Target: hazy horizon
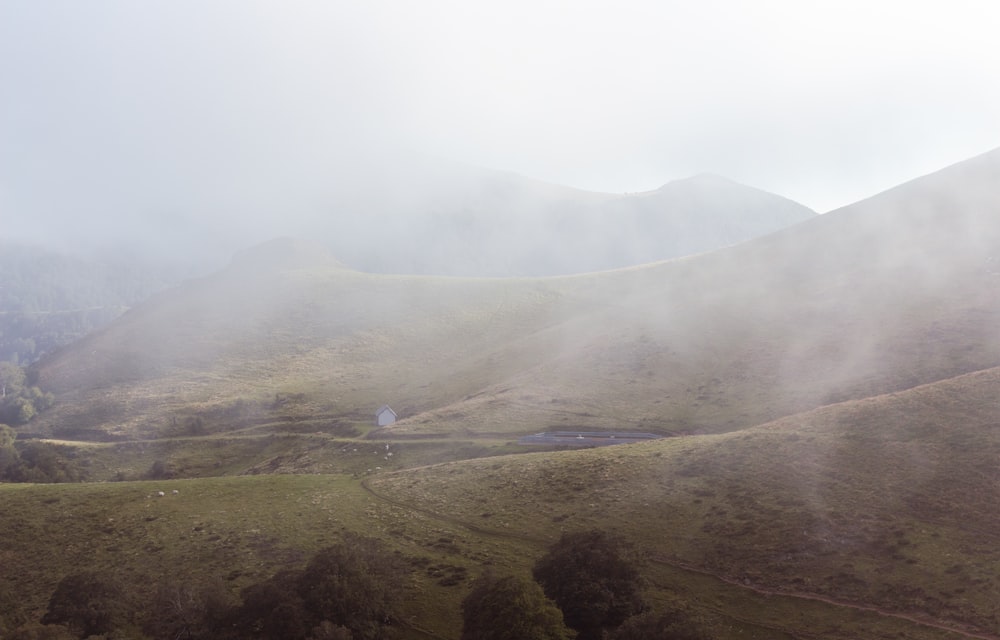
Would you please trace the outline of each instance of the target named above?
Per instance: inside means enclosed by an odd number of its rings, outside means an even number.
[[[69,245],[141,238],[180,248],[193,232],[241,247],[276,234],[309,234],[318,219],[345,216],[361,227],[378,206],[412,207],[429,181],[446,182],[444,167],[484,167],[578,189],[608,193],[644,192],[692,175],[711,173],[794,200],[823,213],[1000,146],[1000,86],[988,80],[1000,74],[993,36],[1000,27],[1000,10],[981,2],[956,2],[945,6],[849,2],[681,3],[511,2],[493,6],[442,0],[417,5],[393,0],[371,2],[159,1],[138,4],[115,0],[87,2],[0,0],[0,78],[7,93],[0,107],[0,234]]]

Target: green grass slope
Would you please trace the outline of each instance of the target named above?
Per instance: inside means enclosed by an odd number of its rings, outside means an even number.
[[[729,432],[834,402],[896,391],[1000,364],[1000,195],[1000,152],[994,152],[902,186],[858,204],[730,249],[636,268],[563,278],[487,279],[381,276],[349,271],[307,243],[283,240],[249,251],[224,272],[171,291],[126,314],[111,327],[48,358],[37,366],[41,386],[58,394],[59,406],[30,427],[30,431],[64,437],[160,437],[178,420],[200,414],[216,432],[279,418],[323,416],[366,426],[375,408],[389,402],[403,418],[386,437],[516,434],[552,428],[623,428],[675,433]]]
[[[146,604],[159,579],[222,580],[230,594],[279,570],[300,566],[310,553],[352,530],[381,538],[411,563],[406,606],[409,637],[457,638],[460,602],[470,577],[488,568],[523,574],[561,531],[595,527],[617,531],[646,551],[650,596],[658,605],[680,597],[710,617],[719,638],[997,638],[997,478],[1000,297],[1000,153],[992,153],[774,235],[699,257],[560,279],[479,279],[379,276],[350,271],[308,243],[282,240],[249,251],[223,272],[162,294],[99,332],[41,361],[34,371],[42,387],[57,393],[58,405],[20,430],[60,439],[91,479],[141,478],[159,462],[186,479],[54,486],[0,486],[0,624],[37,619],[61,576],[90,568],[118,573]],[[518,433],[576,426],[651,430],[687,435],[639,445],[503,456]],[[391,428],[372,431],[371,413],[388,401],[404,418]]]
[[[404,615],[408,638],[458,637],[458,604],[476,558],[489,557],[488,548],[472,550],[441,542],[455,537],[454,526],[405,513],[365,492],[356,481],[336,475],[276,475],[251,477],[72,485],[0,485],[0,503],[5,514],[0,525],[0,635],[28,621],[39,621],[59,580],[66,575],[89,570],[112,576],[127,586],[130,608],[139,615],[158,606],[157,588],[170,584],[220,584],[234,603],[241,588],[264,580],[284,569],[298,569],[319,549],[339,542],[348,530],[381,539],[409,564]],[[413,523],[403,537],[395,526],[405,518]]]
[[[837,404],[736,433],[671,439],[645,444],[457,462],[381,475],[368,481],[377,492],[398,502],[518,537],[553,539],[561,532],[597,527],[617,531],[647,551],[653,566],[691,569],[711,574],[747,590],[829,600],[843,606],[882,610],[886,615],[911,622],[902,637],[939,625],[981,637],[993,637],[1000,623],[996,594],[1000,588],[1000,517],[996,509],[1000,444],[1000,407],[995,398],[1000,369],[993,369],[897,393]],[[807,637],[829,621],[798,617],[796,637]],[[761,621],[758,611],[728,611]],[[854,637],[878,637],[854,630]]]
[[[380,538],[412,568],[406,583],[406,638],[457,638],[461,602],[473,577],[486,570],[527,575],[533,562],[564,531],[598,528],[621,533],[642,551],[649,599],[656,607],[678,599],[689,603],[709,621],[717,638],[996,638],[1000,566],[995,461],[1000,451],[1000,408],[995,401],[1000,369],[992,369],[897,393],[825,407],[737,433],[694,436],[591,450],[512,455],[371,473],[362,480],[345,475],[312,473],[70,485],[0,485],[0,563],[0,601],[17,605],[5,609],[6,625],[38,619],[61,576],[87,569],[110,573],[129,584],[138,610],[150,606],[158,584],[174,580],[189,583],[219,581],[230,595],[283,569],[300,567],[311,553],[353,531]]]

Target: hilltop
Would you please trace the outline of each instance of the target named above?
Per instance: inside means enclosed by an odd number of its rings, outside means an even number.
[[[716,176],[704,175],[670,182],[653,191],[628,194],[593,193],[539,182],[513,174],[475,169],[442,176],[431,174],[430,186],[406,181],[393,187],[410,197],[395,194],[392,206],[358,204],[369,208],[367,224],[359,225],[333,215],[325,224],[334,251],[345,263],[365,271],[379,273],[497,277],[566,275],[631,266],[710,251],[767,234],[815,217],[815,212],[788,199]],[[364,228],[369,234],[361,243],[355,235]],[[391,196],[374,194],[375,203]]]
[[[485,169],[433,166],[390,171],[382,179],[386,187],[363,191],[365,199],[325,203],[322,213],[283,212],[271,222],[251,221],[223,229],[221,223],[181,216],[158,220],[156,228],[144,233],[139,221],[125,229],[108,230],[107,246],[91,247],[84,238],[65,240],[75,249],[30,246],[0,239],[0,358],[25,364],[103,325],[146,298],[191,277],[218,271],[236,245],[236,260],[259,269],[295,266],[265,251],[281,252],[271,240],[252,252],[236,243],[238,238],[300,235],[309,239],[313,249],[298,248],[297,253],[329,253],[356,270],[377,273],[512,277],[569,274],[633,265],[711,250],[753,238],[812,217],[814,212],[783,198],[722,179],[703,176],[671,183],[646,194],[605,194],[588,192]]]
[[[358,531],[380,539],[409,563],[406,638],[456,638],[469,579],[488,570],[522,575],[560,532],[597,528],[620,534],[640,551],[653,605],[687,601],[718,638],[997,638],[998,529],[994,511],[1000,436],[995,390],[1000,382],[1000,149],[769,235],[703,254],[620,269],[561,277],[494,278],[382,275],[355,271],[313,242],[283,239],[247,250],[225,269],[158,294],[101,330],[41,360],[30,373],[58,404],[19,430],[25,447],[41,442],[90,480],[126,481],[59,486],[0,486],[5,514],[0,557],[11,570],[0,584],[0,598],[22,619],[38,619],[59,577],[88,567],[120,576],[147,600],[157,588],[151,576],[199,582],[220,579],[229,596],[280,571],[299,568],[311,551]],[[524,452],[515,436],[544,430],[590,428],[647,431],[673,437],[621,447]],[[403,419],[379,430],[372,427],[372,411],[387,402]]]
[[[388,401],[405,419],[393,426],[393,436],[522,433],[549,428],[616,428],[677,434],[733,431],[834,402],[896,391],[1000,364],[1000,297],[993,259],[1000,254],[997,199],[990,187],[1000,176],[995,153],[910,183],[874,198],[753,241],[698,256],[618,270],[558,278],[474,279],[366,274],[347,269],[317,249],[295,249],[281,259],[237,260],[231,268],[172,290],[129,312],[113,325],[48,358],[36,368],[41,385],[57,393],[64,402],[33,428],[56,435],[83,428],[128,436],[155,436],[180,413],[218,413],[236,402],[265,404],[280,395],[302,398],[301,412],[348,417],[364,423],[373,409]],[[238,428],[242,416],[217,428]],[[270,256],[276,245],[249,254]],[[295,413],[295,403],[285,403],[280,412]]]

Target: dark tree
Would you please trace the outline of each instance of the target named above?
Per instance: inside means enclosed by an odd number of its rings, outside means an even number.
[[[513,576],[498,578],[487,574],[475,582],[471,591],[462,602],[463,626],[461,640],[567,640],[574,636],[564,624],[562,614],[556,605],[546,597],[539,585],[533,582]]]
[[[12,428],[5,424],[0,424],[0,481],[14,480],[17,476],[20,468],[20,455],[14,444],[16,437],[16,433]]]
[[[19,482],[37,482],[41,483],[56,482],[77,482],[83,479],[80,469],[71,458],[63,454],[70,449],[44,442],[30,441],[20,452],[18,464],[13,471],[9,469],[6,473],[8,479]]]
[[[54,396],[50,393],[44,393],[36,386],[29,385],[27,375],[24,370],[9,362],[0,362],[0,422],[18,425],[29,422],[37,413],[51,406],[54,402]]]
[[[146,475],[147,479],[159,480],[176,478],[176,473],[168,462],[161,459],[154,461]]]
[[[293,571],[284,571],[263,582],[247,587],[241,592],[243,603],[238,612],[235,627],[236,637],[266,640],[280,640],[305,638],[308,627],[307,615],[301,598],[296,590],[301,573]]]
[[[343,543],[322,550],[314,556],[303,570],[282,572],[265,581],[246,588],[241,592],[242,604],[214,624],[214,638],[230,638],[268,640],[287,640],[307,638],[315,640],[382,640],[393,636],[391,625],[398,619],[398,608],[405,571],[403,564],[376,540],[349,534]]]
[[[130,607],[124,590],[116,580],[96,572],[84,572],[66,576],[60,582],[50,599],[47,612],[42,619],[43,624],[60,624],[68,627],[81,638],[108,633],[128,623]]]
[[[202,584],[193,584],[185,582],[174,582],[161,584],[156,591],[153,602],[148,606],[143,631],[155,640],[187,640],[216,639],[229,621],[227,614],[234,607],[230,597],[221,581],[209,581]]]
[[[0,424],[0,448],[13,447],[17,434],[12,428],[5,424]]]
[[[607,635],[607,640],[710,640],[710,636],[706,632],[701,624],[691,615],[680,610],[674,610],[656,614],[649,612],[631,617],[613,632]]]
[[[399,619],[399,604],[405,569],[402,563],[377,540],[350,534],[341,544],[324,549],[317,553],[307,565],[299,581],[299,591],[307,611],[317,623],[327,621],[350,630],[356,640],[372,640],[385,638],[390,632],[390,625]]]
[[[548,597],[555,601],[562,611],[566,624],[579,633],[579,640],[600,640],[605,630],[615,629],[631,616],[641,612],[646,608],[640,592],[641,581],[638,569],[625,555],[626,548],[621,540],[599,530],[564,534],[534,566],[533,575]]]

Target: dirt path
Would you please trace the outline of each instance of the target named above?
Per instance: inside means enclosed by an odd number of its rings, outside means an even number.
[[[962,637],[980,640],[1000,640],[1000,636],[975,628],[954,626],[929,617],[892,611],[873,605],[840,600],[835,598],[812,593],[775,590],[744,582],[728,576],[710,571],[676,559],[659,556],[651,558],[655,562],[667,565],[677,569],[713,578],[728,585],[770,597],[779,597],[825,603],[831,606],[870,613],[907,622],[932,629],[951,633]],[[435,519],[465,528],[480,535],[521,540],[535,544],[546,545],[552,541],[524,535],[484,528],[432,510],[392,498],[373,489],[366,480],[361,480],[362,488],[376,498],[389,504],[419,513]]]

